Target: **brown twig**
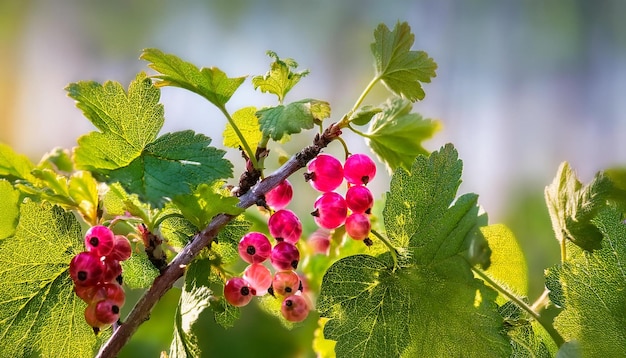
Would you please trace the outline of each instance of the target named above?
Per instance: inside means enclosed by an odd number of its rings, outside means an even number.
[[[100,349],[97,358],[116,357],[118,353],[142,323],[149,319],[150,312],[163,295],[171,288],[176,280],[183,276],[186,268],[202,249],[210,245],[222,228],[228,224],[235,216],[224,214],[220,214],[215,217],[204,230],[194,236],[191,241],[187,244],[153,282],[153,283],[135,305],[123,324],[115,331],[111,337]],[[340,128],[332,125],[321,135],[316,135],[312,145],[305,148],[293,156],[279,169],[254,186],[250,190],[240,197],[239,207],[247,208],[254,204],[269,191],[298,170],[304,167],[308,162],[319,154],[321,150],[341,134]]]

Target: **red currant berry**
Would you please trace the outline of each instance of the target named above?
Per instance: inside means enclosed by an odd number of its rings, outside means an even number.
[[[360,185],[356,185],[349,188],[346,193],[345,199],[348,207],[352,212],[359,213],[370,213],[374,201],[373,196],[368,188]]]
[[[103,282],[112,282],[116,280],[116,278],[122,274],[122,268],[120,262],[116,260],[106,257],[103,262],[104,266],[104,272],[102,278]]]
[[[272,266],[277,270],[281,271],[286,270],[295,270],[298,266],[300,255],[298,250],[296,246],[288,242],[283,241],[277,243],[274,247],[271,252],[270,258]]]
[[[300,286],[301,282],[299,275],[293,271],[279,271],[275,273],[272,283],[273,292],[281,296],[289,296],[295,294],[298,290]]]
[[[132,251],[131,245],[129,241],[125,236],[121,235],[115,235],[114,240],[114,246],[112,252],[108,256],[108,258],[120,261],[124,261],[130,258]]]
[[[268,223],[268,228],[271,235],[278,241],[286,241],[295,244],[299,239],[302,233],[302,224],[298,217],[290,210],[283,209],[276,212],[270,216]]]
[[[353,154],[347,158],[344,164],[344,175],[347,181],[352,184],[359,185],[361,184],[366,185],[375,177],[376,171],[376,166],[373,160],[368,156],[364,154]]]
[[[314,220],[318,226],[330,229],[334,229],[342,225],[345,221],[348,208],[345,199],[339,194],[335,192],[327,192],[318,197],[314,204],[315,211],[310,214],[314,216]]]
[[[343,168],[339,160],[330,155],[324,154],[320,154],[310,162],[307,167],[309,172],[305,174],[305,179],[310,182],[314,189],[323,192],[327,192],[335,190],[343,182]]]
[[[125,302],[125,294],[124,290],[121,285],[120,285],[115,282],[110,283],[100,284],[96,286],[96,290],[93,296],[89,302],[98,302],[105,299],[109,300],[121,308]]]
[[[120,316],[120,306],[117,305],[117,303],[109,299],[105,299],[95,303],[95,316],[97,320],[107,325],[117,322]]]
[[[92,227],[86,232],[84,240],[86,245],[87,251],[93,252],[99,256],[107,256],[112,252],[114,245],[115,240],[113,232],[109,228],[101,225],[97,225]]]
[[[294,295],[286,297],[281,306],[281,313],[285,319],[291,322],[300,322],[304,320],[308,315],[310,309],[308,303],[304,297],[300,295]]]
[[[266,260],[270,255],[272,249],[271,244],[267,236],[259,232],[250,232],[242,237],[237,248],[242,259],[248,263],[260,263]]]
[[[267,267],[260,263],[255,263],[246,267],[243,274],[243,277],[256,292],[255,295],[260,296],[265,295],[272,283],[272,275],[270,271]]]
[[[227,302],[234,306],[239,307],[245,306],[249,303],[256,292],[249,284],[246,280],[240,277],[234,277],[227,281],[224,287],[224,296]]]
[[[93,296],[94,297],[99,288],[99,285],[82,286],[78,285],[74,285],[74,290],[75,294],[85,302],[90,304],[93,300]]]
[[[83,286],[93,286],[101,280],[104,273],[105,268],[99,256],[98,256],[91,252],[81,252],[72,258],[69,267],[69,274],[76,285]]]
[[[352,238],[356,240],[362,240],[368,237],[371,229],[371,224],[369,218],[366,214],[358,213],[353,213],[346,218],[345,225],[345,229],[347,234]]]
[[[84,314],[85,320],[89,326],[93,328],[96,333],[101,329],[102,329],[108,326],[108,324],[99,320],[96,315],[96,310],[98,302],[89,303],[85,309]]]
[[[268,192],[265,196],[265,201],[268,206],[275,210],[284,209],[290,202],[293,196],[293,190],[292,186],[288,180],[284,180],[277,186]]]
[[[319,228],[310,235],[307,241],[309,245],[312,249],[315,254],[329,255],[331,231],[324,228]]]

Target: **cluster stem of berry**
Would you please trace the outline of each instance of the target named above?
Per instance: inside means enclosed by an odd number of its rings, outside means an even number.
[[[126,319],[100,349],[96,358],[115,357],[142,323],[149,319],[150,312],[163,295],[173,286],[174,282],[184,275],[186,268],[202,249],[210,246],[222,228],[235,218],[235,216],[226,214],[219,214],[213,218],[206,228],[197,234],[193,238],[163,270],[133,308]],[[256,204],[265,194],[303,167],[320,153],[322,149],[339,136],[341,132],[338,126],[332,123],[322,134],[315,137],[313,143],[294,155],[276,171],[255,185],[241,197],[238,206],[244,209]]]

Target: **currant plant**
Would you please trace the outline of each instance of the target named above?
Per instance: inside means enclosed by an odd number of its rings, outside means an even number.
[[[463,165],[452,143],[430,153],[421,144],[436,133],[441,124],[413,112],[413,103],[426,97],[422,86],[436,76],[437,65],[425,52],[412,50],[414,38],[407,23],[397,23],[393,30],[382,24],[376,28],[371,46],[376,71],[347,113],[335,117],[328,101],[310,98],[288,101],[290,90],[310,73],[298,70],[297,62],[269,51],[270,71],[251,78],[253,88],[276,97],[276,104],[265,108],[245,107],[233,111],[227,104],[248,77],[231,77],[216,67],[200,68],[174,55],[147,48],[141,55],[153,73],[139,73],[127,88],[116,82],[80,81],[69,85],[66,92],[97,130],[81,136],[72,150],[54,149],[37,164],[0,143],[0,306],[0,357],[116,357],[168,290],[180,290],[180,297],[168,357],[199,357],[208,355],[206,347],[222,343],[199,327],[204,319],[227,330],[238,324],[239,318],[260,309],[290,329],[312,327],[308,344],[319,357],[578,357],[626,357],[626,224],[626,170],[613,168],[599,173],[588,185],[580,182],[566,162],[560,167],[553,183],[546,187],[545,196],[562,262],[546,270],[546,288],[539,298],[528,298],[526,260],[512,232],[503,224],[490,224],[474,193],[458,195]],[[176,87],[201,96],[219,109],[226,121],[221,144],[244,157],[238,166],[225,159],[226,150],[215,148],[210,137],[190,130],[160,134],[165,118],[160,99],[161,87]],[[287,159],[275,155],[294,135],[310,130],[314,133],[309,144]],[[297,193],[300,204],[310,196],[311,216],[292,207],[295,181],[310,182],[310,193]],[[392,174],[388,192],[381,196],[373,194],[372,185],[380,179],[374,157]],[[344,136],[362,136],[373,153],[352,153]],[[391,96],[381,104],[365,103],[373,87],[384,84]],[[143,289],[143,297],[132,303],[126,296],[125,289]],[[264,355],[271,343],[239,355]],[[324,152],[331,145],[346,154],[341,158]],[[269,161],[282,163],[278,169],[268,173]],[[288,357],[297,353],[281,350]]]

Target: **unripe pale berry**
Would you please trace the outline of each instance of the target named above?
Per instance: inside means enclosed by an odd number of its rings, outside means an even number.
[[[319,228],[313,232],[309,237],[307,241],[309,245],[312,249],[315,254],[319,254],[328,255],[329,253],[331,237],[331,233],[329,229],[323,228]]]
[[[373,196],[368,188],[364,186],[360,185],[356,185],[351,187],[347,190],[345,198],[347,206],[352,212],[357,213],[370,213],[374,201]]]
[[[265,196],[265,201],[268,206],[275,210],[284,209],[290,202],[293,196],[293,190],[292,186],[289,181],[286,179],[277,186],[268,192]]]
[[[363,184],[364,185],[368,184],[374,177],[376,173],[376,166],[373,160],[365,154],[351,154],[346,160],[344,164],[344,175],[347,181],[352,184],[359,185]]]
[[[243,274],[243,277],[256,292],[255,295],[260,296],[265,295],[272,284],[272,275],[270,271],[267,267],[260,263],[255,263],[246,267]]]
[[[305,179],[317,190],[323,192],[328,192],[336,189],[342,183],[344,174],[342,165],[337,159],[330,155],[324,154],[319,154],[317,157],[310,161],[307,167],[309,172],[305,174]]]
[[[244,279],[240,277],[233,277],[227,281],[224,287],[224,299],[232,305],[237,307],[241,307],[246,305],[250,302],[252,298],[256,293],[255,289],[251,287],[249,283]]]
[[[281,306],[281,313],[285,319],[291,322],[300,322],[304,320],[308,315],[310,309],[308,303],[304,297],[300,295],[294,295],[286,297]]]
[[[335,192],[327,192],[318,197],[314,204],[315,210],[310,214],[314,216],[314,220],[318,226],[330,229],[334,229],[342,225],[345,221],[348,209],[345,199],[339,194]]]
[[[302,233],[302,224],[298,217],[290,210],[283,209],[278,211],[271,215],[268,221],[268,228],[271,235],[278,241],[286,241],[295,244],[299,239]]]
[[[369,236],[371,225],[369,218],[366,214],[360,213],[353,213],[348,216],[345,222],[345,229],[347,234],[352,238],[356,240],[363,240]]]
[[[99,256],[107,256],[112,252],[114,245],[115,240],[113,232],[109,228],[105,226],[100,225],[96,225],[88,229],[85,235],[84,239],[87,251],[93,252]]]
[[[299,275],[294,271],[280,271],[276,272],[272,281],[272,288],[274,293],[281,296],[289,296],[295,294],[299,289],[301,285],[301,281]]]
[[[281,271],[286,270],[293,270],[297,269],[300,257],[299,252],[296,246],[288,242],[283,241],[276,244],[271,252],[270,258],[272,266],[277,270]]]
[[[267,236],[259,232],[250,232],[243,236],[238,245],[238,251],[242,259],[248,263],[260,263],[265,261],[270,255],[272,248],[271,244]]]
[[[91,252],[81,252],[72,258],[69,267],[69,274],[76,285],[85,286],[91,286],[97,283],[102,279],[105,269],[104,265],[99,256]]]
[[[96,302],[107,299],[108,300],[120,307],[124,306],[125,300],[125,293],[121,285],[115,282],[109,282],[111,283],[98,284],[94,294],[90,301]]]

